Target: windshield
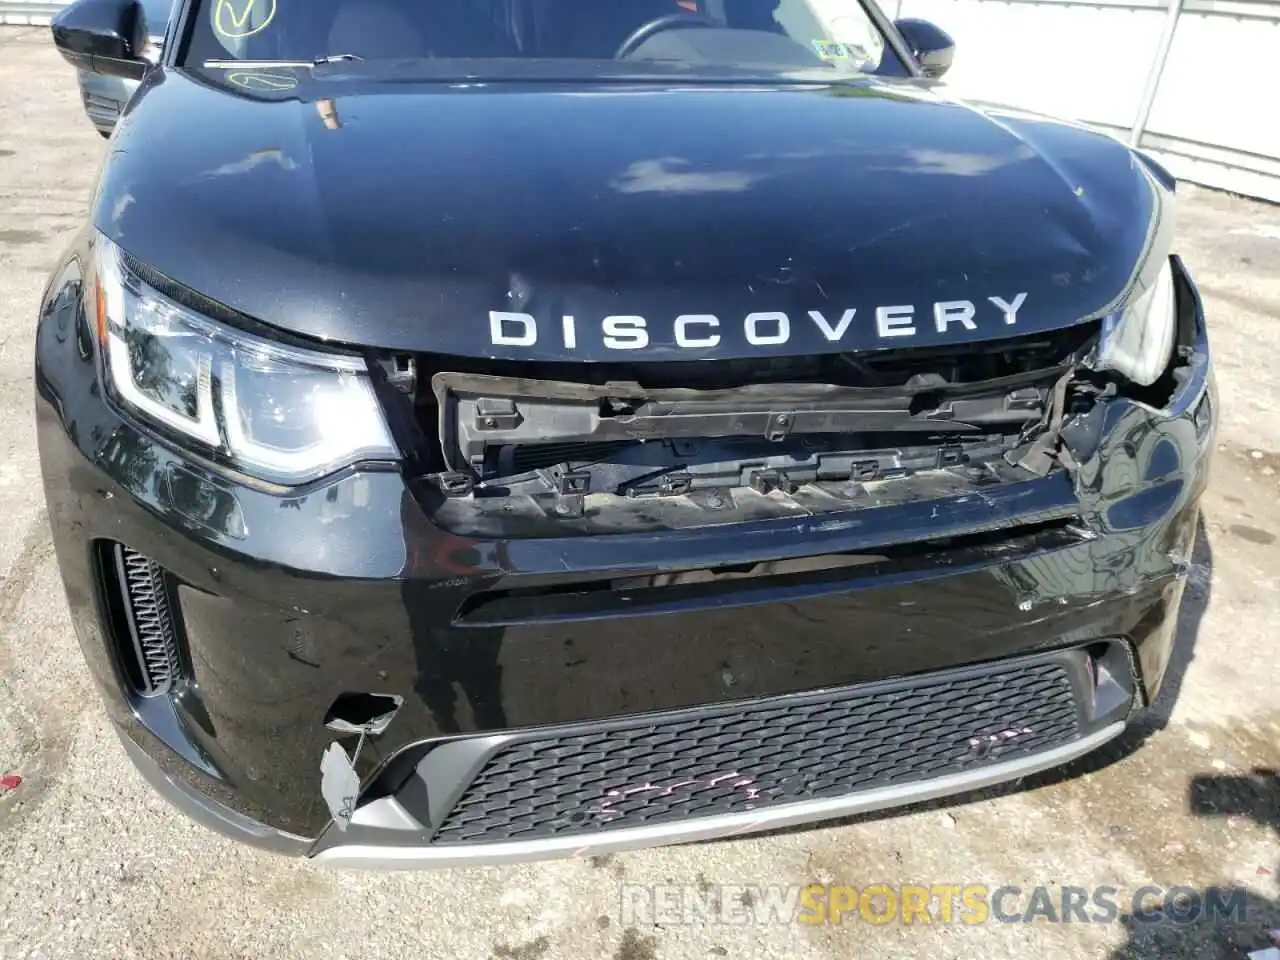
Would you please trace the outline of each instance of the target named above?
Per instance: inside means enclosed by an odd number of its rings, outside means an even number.
[[[212,60],[304,60],[348,56],[365,60],[486,61],[480,73],[501,75],[504,62],[518,60],[599,62],[715,68],[789,70],[821,68],[843,73],[907,74],[860,0],[195,0],[193,30],[184,61],[195,65]]]

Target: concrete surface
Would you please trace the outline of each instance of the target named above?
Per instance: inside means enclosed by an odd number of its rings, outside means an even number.
[[[1255,768],[1280,769],[1280,641],[1277,637],[1280,511],[1280,210],[1202,191],[1186,191],[1181,232],[1184,256],[1198,277],[1211,312],[1223,409],[1221,442],[1179,641],[1177,673],[1152,719],[1104,754],[1014,788],[900,814],[757,838],[542,865],[415,874],[336,873],[238,848],[189,823],[143,785],[105,722],[69,626],[42,509],[31,421],[31,354],[36,303],[50,267],[82,217],[104,145],[79,111],[72,72],[57,59],[42,28],[0,30],[0,422],[0,770],[25,777],[17,790],[0,790],[0,957],[321,957],[670,960],[713,957],[1241,957],[1265,945],[1265,929],[1280,926],[1280,782],[1231,784]],[[1120,888],[1121,914],[1111,923],[870,924],[853,916],[838,924],[649,921],[622,911],[622,884],[673,883],[731,901],[727,920],[747,914],[760,896],[716,885],[970,883]],[[1241,889],[1249,895],[1245,923],[1149,926],[1128,918],[1126,897],[1144,884]],[[1191,810],[1192,778],[1203,778],[1200,808]],[[1006,910],[1023,911],[1026,898],[1005,903]]]

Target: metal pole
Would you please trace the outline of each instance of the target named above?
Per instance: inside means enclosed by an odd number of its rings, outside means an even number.
[[[1183,0],[1170,0],[1162,33],[1159,43],[1131,132],[1130,145],[1137,148],[1145,130],[1154,101],[1157,96],[1162,75],[1173,40],[1183,4]]]

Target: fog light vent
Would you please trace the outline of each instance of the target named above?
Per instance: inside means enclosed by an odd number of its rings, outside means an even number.
[[[134,662],[129,671],[139,694],[148,697],[171,693],[182,675],[175,625],[163,569],[142,555],[117,543],[114,547],[116,575],[120,589],[127,634],[132,643]],[[123,642],[121,652],[126,658],[130,652]]]

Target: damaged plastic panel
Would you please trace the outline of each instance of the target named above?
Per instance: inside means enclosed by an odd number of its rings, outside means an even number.
[[[959,348],[890,350],[858,354],[645,364],[511,363],[416,357],[418,424],[439,443],[423,481],[436,521],[457,532],[529,536],[685,527],[939,499],[1033,477],[1013,456],[1064,400],[1054,394],[1091,348],[1099,325],[1091,323],[1051,333]]]
[[[1148,372],[1164,367],[1158,375],[1137,383],[1109,368],[1105,359],[1107,323],[1086,353],[1064,371],[1049,394],[1043,416],[1024,433],[1021,445],[1008,459],[1035,476],[1043,476],[1060,467],[1073,472],[1097,451],[1104,423],[1102,401],[1119,395],[1157,411],[1164,408],[1184,386],[1192,373],[1192,361],[1195,356],[1197,299],[1178,257],[1172,257],[1166,268],[1170,294],[1166,307],[1172,311],[1171,328],[1157,362],[1147,365]]]

